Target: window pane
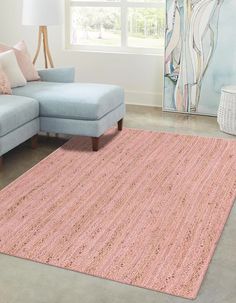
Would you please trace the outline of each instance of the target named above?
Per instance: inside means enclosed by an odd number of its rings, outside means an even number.
[[[86,45],[109,46],[120,46],[121,44],[120,8],[114,7],[71,7],[71,45]]]
[[[152,8],[129,8],[128,17],[128,46],[132,47],[155,48],[164,48],[164,41],[165,19],[165,13],[164,9]]]

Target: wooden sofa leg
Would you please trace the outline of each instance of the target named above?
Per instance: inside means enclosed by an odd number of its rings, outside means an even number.
[[[31,140],[31,147],[32,149],[36,149],[38,146],[38,135],[36,135],[32,137]]]
[[[123,120],[122,118],[119,122],[118,120],[118,130],[121,131],[123,130]]]
[[[0,156],[0,170],[2,168],[3,164],[3,158],[4,157]]]
[[[92,137],[92,150],[96,152],[97,151],[99,150],[99,141],[100,137]]]

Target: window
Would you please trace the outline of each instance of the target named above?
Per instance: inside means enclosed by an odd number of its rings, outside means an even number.
[[[165,0],[68,0],[66,18],[67,19],[66,34],[67,48],[78,49],[109,51],[150,53],[157,53],[164,48],[165,11]]]

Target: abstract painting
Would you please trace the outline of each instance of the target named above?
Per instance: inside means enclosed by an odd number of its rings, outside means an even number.
[[[226,85],[236,85],[236,43],[235,34],[236,20],[235,16],[236,8],[236,0],[166,0],[166,36],[165,59],[165,73],[164,96],[163,109],[170,111],[216,115],[220,99],[221,88]]]

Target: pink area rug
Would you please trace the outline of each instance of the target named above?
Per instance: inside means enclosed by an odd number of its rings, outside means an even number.
[[[187,298],[195,298],[197,294],[236,196],[236,141],[210,138],[195,137],[126,129],[118,134],[112,129],[102,140],[102,147],[98,153],[91,152],[91,143],[89,138],[75,137],[14,182],[0,192],[0,252],[11,255],[121,282],[151,289]]]

